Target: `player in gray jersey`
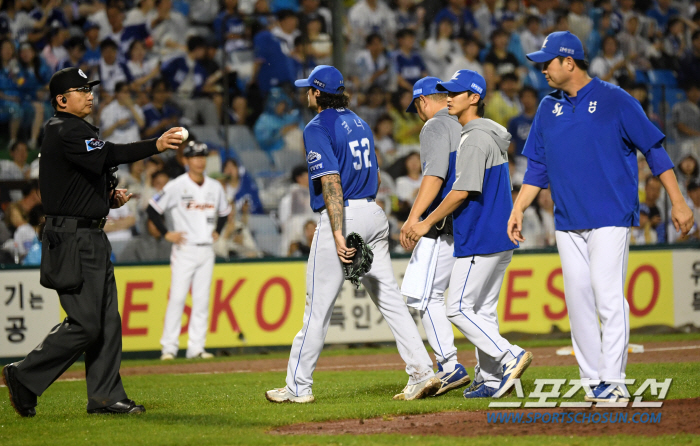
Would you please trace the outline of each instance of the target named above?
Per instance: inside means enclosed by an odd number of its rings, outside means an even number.
[[[455,262],[452,229],[452,215],[448,216],[415,244],[406,237],[408,229],[439,206],[444,196],[448,194],[455,179],[455,162],[460,140],[462,127],[455,116],[450,116],[447,107],[447,93],[436,91],[436,86],[440,79],[426,76],[415,83],[413,91],[413,101],[406,111],[416,113],[425,123],[420,135],[420,154],[423,171],[423,177],[420,188],[408,218],[401,231],[401,245],[408,250],[415,246],[402,283],[402,294],[407,297],[407,305],[419,310],[428,341],[435,354],[438,365],[437,377],[441,379],[441,386],[436,395],[467,385],[471,379],[464,367],[458,363],[452,325],[447,318],[444,293],[448,286],[452,269]]]

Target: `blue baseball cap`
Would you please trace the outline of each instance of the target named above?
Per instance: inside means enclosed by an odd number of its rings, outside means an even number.
[[[88,21],[85,22],[83,26],[83,31],[87,31],[91,29],[100,28],[100,26],[96,23],[88,20]]]
[[[567,57],[571,57],[576,60],[584,60],[585,56],[583,46],[579,38],[568,31],[560,31],[549,34],[543,43],[541,50],[527,54],[527,58],[532,61],[538,63],[543,63],[548,62],[559,56]]]
[[[341,94],[344,90],[344,82],[342,74],[335,67],[326,65],[319,65],[311,72],[308,79],[295,80],[295,86],[300,87],[312,87],[324,92],[331,94]]]
[[[406,112],[413,113],[417,113],[417,110],[414,104],[415,100],[421,96],[426,96],[434,94],[439,93],[436,88],[437,84],[441,81],[439,78],[427,76],[419,80],[414,84],[413,91],[413,99],[410,104],[406,110]]]
[[[445,82],[439,82],[436,89],[439,91],[446,91],[458,93],[468,91],[479,94],[481,98],[484,98],[486,94],[486,83],[484,78],[478,73],[471,70],[463,69],[457,71],[449,81]]]

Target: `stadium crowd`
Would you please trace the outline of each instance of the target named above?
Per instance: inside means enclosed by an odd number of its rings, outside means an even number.
[[[317,64],[333,64],[333,35],[342,28],[344,71],[351,106],[374,130],[377,157],[384,174],[377,199],[390,218],[394,252],[402,252],[397,235],[421,183],[421,162],[417,152],[422,123],[416,114],[406,113],[415,81],[428,75],[449,79],[456,70],[468,68],[483,74],[488,85],[485,116],[507,127],[512,136],[509,161],[515,196],[527,165],[521,152],[540,99],[551,91],[538,68],[524,54],[540,49],[548,32],[569,30],[584,41],[592,75],[620,86],[640,101],[650,119],[668,135],[665,146],[674,161],[682,191],[700,221],[700,0],[446,0],[344,1],[343,26],[334,26],[330,0],[95,0],[0,0],[0,125],[7,147],[0,160],[0,194],[4,217],[0,226],[0,262],[37,264],[40,251],[36,234],[42,219],[36,160],[44,121],[53,113],[48,96],[48,80],[57,69],[79,66],[90,79],[100,79],[91,119],[105,140],[122,143],[158,136],[166,129],[180,125],[190,129],[190,139],[206,142],[212,150],[207,161],[207,174],[220,180],[235,208],[215,249],[221,258],[307,255],[316,220],[310,209],[302,129],[314,115],[305,105],[305,92],[290,88],[294,79],[305,78]],[[145,213],[149,199],[173,178],[185,172],[182,152],[188,141],[171,157],[158,156],[120,168],[121,185],[135,194],[129,205],[111,212],[105,230],[113,244],[117,262],[168,260],[169,245],[149,223]],[[669,224],[661,187],[641,156],[639,160],[640,227],[633,229],[633,245],[700,240],[697,226],[681,241]],[[553,201],[545,189],[525,215],[525,248],[554,246]]]

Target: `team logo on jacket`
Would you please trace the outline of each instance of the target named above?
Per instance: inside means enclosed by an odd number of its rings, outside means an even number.
[[[320,154],[316,152],[310,151],[307,156],[307,162],[308,164],[312,164],[317,162],[321,160],[321,158],[322,158]]]
[[[597,101],[590,101],[588,109],[589,113],[593,113],[596,111]]]
[[[105,142],[97,139],[92,138],[94,139],[89,140],[85,140],[86,145],[87,149],[88,152],[94,150],[98,149],[102,149],[104,146]]]
[[[561,103],[556,103],[554,108],[552,112],[555,116],[559,116],[563,114],[562,106]]]

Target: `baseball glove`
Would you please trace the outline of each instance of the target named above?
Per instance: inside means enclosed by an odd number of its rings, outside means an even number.
[[[361,276],[367,273],[371,268],[374,255],[369,245],[367,245],[359,234],[352,232],[346,238],[346,246],[351,249],[355,248],[356,252],[352,259],[352,263],[348,264],[344,264],[345,274],[345,279],[349,281],[359,288]]]

